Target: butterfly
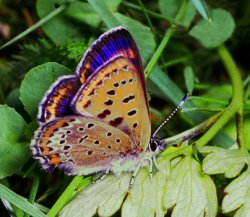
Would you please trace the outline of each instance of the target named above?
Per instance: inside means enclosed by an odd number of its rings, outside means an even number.
[[[55,168],[61,169],[68,175],[87,175],[99,173],[103,174],[102,178],[110,172],[117,175],[126,172],[133,172],[129,186],[131,190],[136,175],[141,167],[149,165],[150,174],[152,178],[153,163],[157,169],[156,155],[165,149],[166,145],[155,137],[156,132],[151,138],[151,121],[143,68],[141,58],[136,43],[126,28],[120,26],[110,30],[99,37],[86,52],[77,67],[74,75],[59,77],[46,93],[39,105],[38,120],[40,125],[37,129],[31,142],[31,149],[34,158],[39,160],[45,170],[51,171]]]

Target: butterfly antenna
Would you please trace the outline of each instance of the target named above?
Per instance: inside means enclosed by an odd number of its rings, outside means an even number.
[[[157,133],[158,133],[161,128],[171,119],[174,115],[182,106],[187,100],[189,96],[189,93],[187,93],[183,98],[179,104],[175,109],[168,117],[165,121],[164,120],[158,128],[157,128],[152,137],[153,138],[155,138]]]

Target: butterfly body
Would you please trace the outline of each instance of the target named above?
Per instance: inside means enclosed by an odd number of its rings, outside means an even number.
[[[40,126],[36,132],[32,141],[31,146],[33,157],[39,160],[43,168],[50,171],[57,167],[61,169],[68,175],[87,175],[100,172],[105,173],[112,172],[115,174],[137,171],[141,166],[148,164],[152,165],[152,159],[154,160],[156,154],[160,152],[159,148],[162,144],[156,144],[156,140],[150,143],[151,129],[149,106],[146,95],[145,81],[139,52],[132,37],[126,29],[122,27],[117,27],[102,35],[91,47],[84,56],[78,66],[75,75],[60,77],[50,88],[45,95],[40,104],[38,118]],[[152,150],[150,144],[154,145]]]

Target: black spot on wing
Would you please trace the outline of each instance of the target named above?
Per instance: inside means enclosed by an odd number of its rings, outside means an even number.
[[[122,102],[125,103],[127,103],[135,98],[135,95],[129,95],[129,96],[124,98]]]
[[[113,120],[109,122],[109,124],[115,127],[116,127],[122,123],[123,119],[122,117],[118,117]]]
[[[130,111],[127,113],[128,116],[132,116],[136,114],[137,112],[135,109]]]
[[[92,123],[88,123],[87,126],[88,129],[90,129],[94,127],[94,124]]]
[[[134,123],[133,124],[133,128],[136,128],[138,125],[138,123],[136,122]]]
[[[106,105],[112,105],[113,103],[114,102],[110,99],[105,102],[103,103]]]
[[[107,109],[105,109],[102,113],[98,114],[98,116],[97,117],[102,119],[107,118],[105,117],[111,114],[111,111]]]
[[[115,91],[114,90],[110,90],[106,92],[108,93],[106,94],[111,95],[115,95]]]
[[[114,83],[113,86],[115,87],[119,87],[119,83]]]

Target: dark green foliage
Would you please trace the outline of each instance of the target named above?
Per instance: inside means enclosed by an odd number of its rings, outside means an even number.
[[[56,216],[64,206],[64,214],[69,210],[83,213],[78,203],[80,199],[87,207],[83,212],[91,215],[96,212],[102,216],[118,215],[127,216],[162,216],[168,212],[167,216],[217,216],[232,215],[244,217],[249,215],[250,191],[249,151],[250,147],[250,94],[249,33],[250,4],[248,0],[236,1],[173,0],[145,1],[108,1],[89,0],[86,2],[78,0],[39,0],[35,2],[9,1],[3,0],[0,4],[0,41],[2,45],[0,59],[0,125],[0,198],[6,198],[4,208],[9,203],[16,216],[24,216],[24,212],[34,216]],[[100,184],[86,186],[91,182],[91,178],[76,177],[72,180],[57,170],[50,174],[42,172],[37,162],[32,159],[29,145],[34,131],[38,127],[36,120],[38,104],[49,87],[59,76],[73,73],[84,52],[99,35],[116,24],[126,26],[135,39],[141,54],[146,77],[152,116],[152,131],[171,113],[187,91],[192,94],[179,113],[160,132],[158,136],[164,138],[169,146],[158,159],[162,170],[154,176],[151,184],[147,168],[142,170],[138,175],[134,191],[128,195],[122,191],[129,175],[118,177],[110,176]],[[11,29],[12,35],[3,35],[6,26]],[[7,209],[0,207],[0,213],[8,213]],[[122,203],[124,208],[117,211]],[[78,194],[77,201],[72,199]]]

